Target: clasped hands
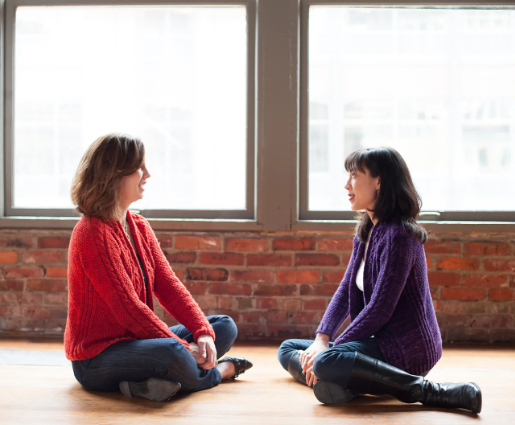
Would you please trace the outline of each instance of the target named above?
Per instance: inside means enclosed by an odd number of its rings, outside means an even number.
[[[306,350],[302,352],[299,359],[301,364],[303,373],[306,375],[306,384],[310,386],[314,385],[317,381],[318,378],[315,375],[313,371],[313,365],[317,355],[323,351],[327,350],[329,347],[329,336],[325,334],[318,333],[316,338],[312,344]]]
[[[217,351],[214,342],[213,338],[209,335],[202,335],[197,338],[197,343],[193,342],[188,344],[190,345],[189,351],[199,366],[203,369],[207,370],[211,369],[215,367],[217,363]]]

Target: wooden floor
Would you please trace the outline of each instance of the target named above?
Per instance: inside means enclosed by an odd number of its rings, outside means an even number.
[[[0,364],[0,424],[67,424],[167,424],[212,425],[245,424],[287,425],[374,424],[472,424],[515,425],[515,347],[451,347],[445,349],[443,358],[427,378],[439,381],[456,381],[471,380],[479,384],[483,392],[483,412],[478,416],[463,411],[427,408],[420,405],[406,405],[388,397],[363,396],[347,404],[326,406],[319,403],[309,388],[295,382],[278,364],[275,346],[239,345],[231,350],[231,354],[246,356],[254,362],[255,367],[235,381],[224,383],[212,389],[174,398],[170,403],[158,403],[136,398],[127,398],[118,393],[95,393],[86,391],[75,381],[70,365],[55,366]],[[45,359],[44,351],[63,351],[62,342],[35,342],[15,340],[0,340],[0,350],[33,350],[35,358]]]

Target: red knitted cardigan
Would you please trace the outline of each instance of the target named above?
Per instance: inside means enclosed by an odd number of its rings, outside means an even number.
[[[119,221],[107,222],[95,217],[83,217],[76,226],[72,234],[69,251],[68,280],[69,284],[68,317],[65,333],[65,350],[68,360],[83,360],[92,358],[109,346],[119,341],[142,339],[175,338],[189,349],[189,344],[172,333],[164,322],[159,319],[153,311],[152,293],[156,296],[166,311],[193,333],[195,341],[200,335],[210,335],[215,338],[214,331],[201,310],[188,291],[176,276],[168,263],[148,222],[141,216],[128,212],[127,219],[138,252],[148,277],[149,305],[145,303],[147,299],[143,275],[137,257]]]

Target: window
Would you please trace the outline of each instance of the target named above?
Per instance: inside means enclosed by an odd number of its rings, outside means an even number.
[[[423,210],[449,217],[467,211],[515,211],[515,85],[512,77],[515,73],[515,9],[481,10],[453,8],[351,7],[313,4],[309,7],[307,57],[307,86],[301,93],[310,93],[305,102],[308,120],[301,123],[307,136],[307,158],[308,182],[301,190],[303,218],[340,218],[352,216],[344,187],[347,177],[344,167],[344,158],[355,150],[370,147],[390,146],[398,150],[406,160],[424,202]]]
[[[123,132],[140,137],[145,144],[147,165],[152,175],[145,199],[132,205],[149,217],[195,217],[254,218],[254,141],[248,120],[253,120],[253,104],[249,104],[248,93],[254,91],[248,59],[252,38],[248,36],[246,4],[226,6],[184,5],[143,6],[19,6],[14,9],[14,26],[11,55],[13,91],[11,141],[12,168],[11,197],[6,209],[15,215],[71,215],[70,185],[78,163],[87,146],[100,136],[112,132]]]
[[[62,220],[73,215],[69,192],[73,174],[86,147],[102,134],[119,131],[139,136],[146,144],[147,164],[152,175],[144,200],[133,205],[159,229],[270,231],[352,229],[354,215],[346,201],[344,159],[353,150],[375,146],[391,146],[399,150],[408,163],[424,203],[422,220],[458,223],[459,230],[478,222],[494,222],[500,232],[515,221],[515,0],[499,0],[499,5],[477,6],[463,1],[428,7],[414,0],[357,1],[313,0],[156,0],[152,5],[136,0],[5,0],[5,28],[3,77],[4,109],[4,182],[0,181],[2,205],[0,226],[71,227],[77,219]]]

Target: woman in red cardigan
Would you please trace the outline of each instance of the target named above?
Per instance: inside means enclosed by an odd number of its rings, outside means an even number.
[[[150,176],[144,162],[144,147],[141,141],[126,135],[111,134],[98,138],[88,149],[81,160],[72,185],[72,199],[82,217],[73,231],[69,252],[69,302],[68,319],[65,334],[65,347],[67,358],[71,360],[76,379],[87,389],[97,391],[119,391],[128,396],[138,396],[157,401],[167,401],[178,391],[198,391],[218,385],[225,378],[235,377],[252,367],[252,363],[243,358],[226,357],[218,361],[231,347],[237,335],[236,325],[230,317],[222,315],[206,317],[170,267],[149,224],[143,217],[129,212],[129,205],[143,197],[145,183]],[[170,328],[153,313],[153,297],[154,293],[165,310],[182,324]]]

